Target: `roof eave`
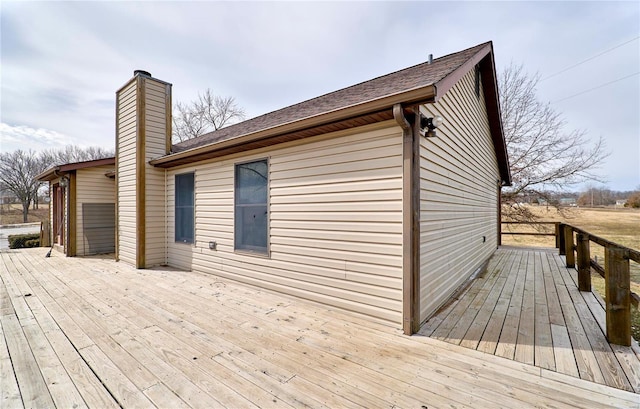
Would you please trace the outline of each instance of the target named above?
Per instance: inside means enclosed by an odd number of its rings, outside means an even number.
[[[43,181],[50,181],[55,179],[65,174],[76,170],[81,169],[99,166],[110,165],[115,165],[115,157],[108,157],[110,158],[105,158],[81,162],[71,163],[62,165],[58,165],[51,168],[43,172],[35,177],[36,180]]]
[[[487,55],[492,54],[492,43],[488,42],[470,58],[457,68],[444,77],[435,84],[436,91],[435,100],[436,102],[443,96],[461,79],[472,69],[486,57]]]
[[[39,174],[35,177],[36,180],[44,182],[45,181],[50,181],[60,176],[58,173],[59,171],[59,166],[55,166]]]
[[[506,186],[511,186],[511,176],[505,139],[502,125],[496,74],[492,42],[488,42],[485,46],[478,50],[474,56],[466,61],[459,67],[448,75],[443,78],[434,85],[436,94],[435,99],[436,102],[444,95],[465,75],[477,65],[480,64],[480,68],[491,136],[496,152],[501,180],[501,185]]]
[[[502,122],[502,117],[500,108],[499,95],[497,83],[497,75],[495,65],[494,55],[491,47],[490,53],[480,61],[480,70],[484,93],[485,103],[487,111],[491,134],[495,149],[498,162],[502,186],[511,186],[511,175],[507,149]]]
[[[320,125],[339,121],[343,119],[352,117],[389,108],[398,103],[405,104],[413,104],[431,102],[435,95],[435,89],[432,84],[394,94],[380,98],[326,112],[321,114],[301,119],[258,131],[242,135],[229,139],[213,143],[154,159],[149,162],[152,166],[166,167],[176,166],[183,163],[186,158],[193,156],[198,156],[221,149],[262,139]]]

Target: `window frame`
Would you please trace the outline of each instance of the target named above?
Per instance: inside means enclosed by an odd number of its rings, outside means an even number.
[[[233,193],[234,197],[233,206],[233,240],[234,252],[246,254],[250,254],[256,256],[270,257],[270,160],[269,156],[264,158],[258,158],[234,163],[234,170],[233,168],[234,178]],[[239,247],[237,242],[238,228],[238,202],[239,198],[238,191],[238,170],[240,166],[258,162],[265,162],[267,169],[266,173],[267,179],[265,189],[266,187],[266,203],[264,203],[266,210],[266,229],[265,233],[266,243],[266,247],[248,246]],[[245,204],[248,205],[257,205],[255,204]],[[258,204],[262,206],[264,204]]]
[[[196,228],[195,221],[195,171],[179,173],[174,175],[174,242],[182,244],[195,245],[195,232]],[[186,208],[191,207],[192,211],[191,213],[192,225],[191,237],[178,237],[178,207],[179,209],[178,200],[178,178],[187,176],[190,175],[193,181],[192,198],[192,206],[180,206],[180,208]]]

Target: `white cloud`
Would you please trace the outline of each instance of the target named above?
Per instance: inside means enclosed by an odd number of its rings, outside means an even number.
[[[157,2],[3,2],[0,25],[2,35],[1,122],[33,128],[55,130],[69,143],[75,142],[114,148],[115,91],[131,77],[134,69],[145,69],[158,78],[173,83],[174,101],[189,101],[207,87],[222,95],[233,95],[252,117],[426,60],[429,53],[437,57],[493,39],[498,70],[513,61],[525,64],[527,71],[548,75],[640,34],[640,5],[636,2],[621,3],[587,2]],[[592,138],[604,135],[613,153],[601,171],[612,176],[611,188],[624,189],[630,179],[638,179],[637,148],[633,160],[623,146],[637,146],[640,130],[638,119],[640,83],[637,78],[559,104],[570,129],[587,128]],[[640,70],[638,41],[540,84],[540,97],[550,102]],[[48,141],[33,135],[32,141]]]
[[[14,126],[4,123],[0,123],[0,151],[5,152],[19,150],[31,150],[40,151],[46,149],[63,147],[74,142],[72,138],[68,136],[52,130],[41,128],[34,128],[27,126]]]

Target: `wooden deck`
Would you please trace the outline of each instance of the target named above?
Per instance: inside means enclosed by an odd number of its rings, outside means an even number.
[[[559,256],[555,250],[511,248],[504,247],[498,250],[492,259],[484,276],[476,280],[465,292],[426,323],[420,331],[422,335],[509,359],[593,382],[640,393],[640,363],[637,342],[630,348],[608,344],[605,335],[605,312],[601,297],[591,292],[580,292],[577,287],[577,270],[566,268],[564,258]]]
[[[335,408],[459,408],[594,407],[640,408],[639,395],[560,373],[423,336],[404,337],[398,330],[309,302],[264,291],[208,275],[164,269],[137,270],[109,260],[82,258],[71,259],[54,252],[51,258],[45,258],[46,248],[0,252],[0,354],[1,394],[0,407],[70,408],[149,407],[174,408],[324,407]],[[504,266],[512,256],[503,250],[497,257],[497,266]],[[526,288],[538,282],[532,277]],[[517,347],[514,356],[522,353]]]

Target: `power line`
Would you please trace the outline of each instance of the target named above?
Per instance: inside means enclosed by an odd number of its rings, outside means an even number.
[[[621,47],[640,38],[640,35],[634,38],[618,45],[604,51],[600,52],[600,53],[586,59],[559,71],[540,80],[540,82],[544,81],[548,79],[556,76],[578,66],[583,64],[609,52]]]
[[[640,71],[634,73],[618,79],[600,85],[583,91],[551,102],[552,103],[554,103],[566,100],[586,93],[599,89],[612,84],[632,77],[636,75],[640,74]]]

